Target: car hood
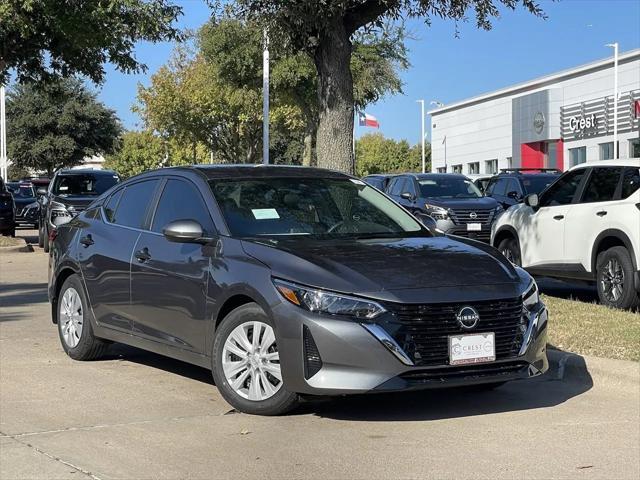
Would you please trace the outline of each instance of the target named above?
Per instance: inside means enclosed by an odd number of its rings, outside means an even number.
[[[305,238],[252,241],[243,240],[242,245],[246,253],[270,267],[274,276],[307,285],[347,293],[364,294],[379,297],[381,292],[391,292],[399,290],[448,289],[452,287],[510,285],[521,283],[521,278],[511,263],[491,247],[471,240],[454,240],[446,236],[409,238],[316,240]]]
[[[424,202],[447,209],[479,209],[477,210],[497,208],[498,203],[494,198],[488,197],[480,197],[482,198],[465,199],[431,198],[424,198]]]

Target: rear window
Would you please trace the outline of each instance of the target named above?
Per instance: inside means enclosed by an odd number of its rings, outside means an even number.
[[[63,175],[58,175],[55,180],[52,190],[53,194],[59,196],[85,196],[100,195],[119,182],[119,177],[116,175],[102,174],[98,175],[92,174],[67,174]]]

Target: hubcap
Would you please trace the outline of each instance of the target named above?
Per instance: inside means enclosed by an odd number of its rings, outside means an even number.
[[[272,397],[282,386],[282,379],[278,352],[273,328],[268,324],[257,321],[243,323],[235,328],[225,341],[222,354],[222,365],[225,377],[228,383],[237,394],[246,399],[254,401],[261,401]]]
[[[615,258],[611,258],[604,267],[601,277],[601,286],[603,294],[608,301],[615,303],[620,299],[624,291],[624,271],[619,261]]]
[[[73,287],[69,287],[64,293],[60,302],[60,314],[59,316],[60,328],[65,344],[70,348],[76,347],[80,340],[82,334],[83,324],[83,309],[81,300],[77,291]]]

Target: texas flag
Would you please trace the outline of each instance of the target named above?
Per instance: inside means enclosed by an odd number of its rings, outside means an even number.
[[[634,105],[634,118],[638,119],[639,117],[640,119],[640,100],[635,100]]]
[[[373,116],[369,114],[360,111],[359,116],[359,126],[363,126],[377,128],[380,126],[378,120]]]

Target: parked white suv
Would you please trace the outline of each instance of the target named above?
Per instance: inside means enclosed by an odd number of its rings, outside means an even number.
[[[512,206],[495,221],[492,228],[491,243],[514,263],[520,265],[534,275],[595,281],[601,303],[618,308],[632,308],[640,304],[640,159],[591,162],[575,166],[561,176],[540,195],[533,194],[526,197],[524,203]]]

